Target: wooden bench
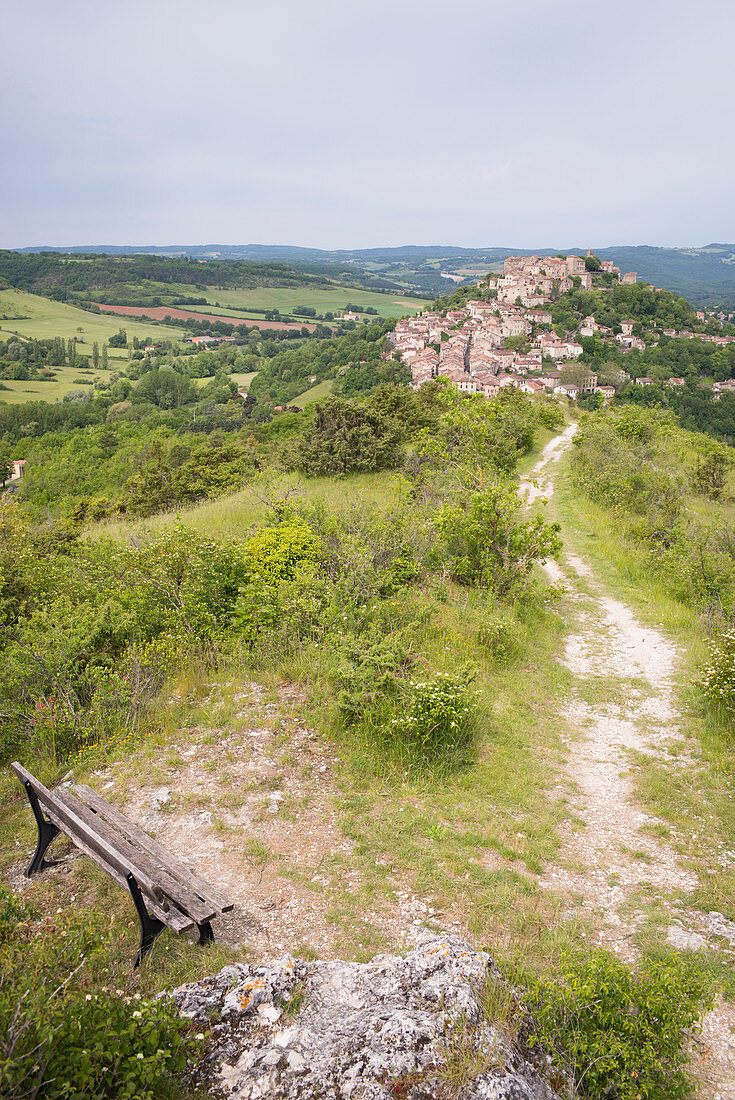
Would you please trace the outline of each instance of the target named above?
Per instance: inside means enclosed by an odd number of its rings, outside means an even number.
[[[16,761],[11,767],[24,786],[38,826],[38,840],[35,852],[25,872],[26,878],[53,864],[44,860],[47,849],[59,833],[63,833],[115,881],[130,891],[140,922],[140,946],[133,965],[137,967],[165,926],[180,934],[196,927],[199,933],[198,943],[203,945],[214,941],[211,919],[233,909],[233,903],[220,891],[196,875],[180,860],[87,786],[77,785],[72,790],[58,789],[50,791]]]

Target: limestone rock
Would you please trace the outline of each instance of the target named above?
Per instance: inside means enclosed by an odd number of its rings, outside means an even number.
[[[523,1051],[503,1023],[486,1017],[480,992],[488,982],[501,982],[488,954],[474,951],[457,936],[429,936],[405,956],[379,955],[366,964],[331,961],[303,961],[287,956],[263,967],[229,966],[213,977],[178,989],[172,995],[182,1014],[205,1024],[214,1020],[208,1064],[202,1067],[202,1078],[216,1092],[240,1100],[265,1098],[339,1100],[438,1100],[448,1095],[448,1060],[465,1062],[465,1082],[452,1094],[462,1100],[555,1100],[559,1096],[545,1079],[550,1059]]]

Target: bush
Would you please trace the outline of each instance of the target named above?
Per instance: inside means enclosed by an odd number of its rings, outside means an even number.
[[[330,398],[314,405],[310,423],[286,459],[289,465],[311,476],[380,470],[397,466],[400,460],[400,447],[403,431],[396,421],[371,408],[357,405],[339,398]]]
[[[78,913],[65,924],[44,923],[40,930],[35,922],[36,915],[6,891],[0,890],[0,1095],[9,1100],[38,1096],[46,1100],[155,1100],[181,1094],[181,1082],[193,1044],[186,1034],[190,1026],[166,999],[145,1000],[108,986],[103,989],[94,982],[113,934],[104,918]]]
[[[549,1049],[556,1049],[562,1061],[566,1061],[579,1094],[592,1100],[681,1100],[691,1095],[691,1082],[684,1070],[688,1057],[685,1047],[687,1033],[710,1002],[700,979],[692,974],[680,956],[650,961],[636,974],[610,953],[599,950],[570,967],[559,982],[538,981],[532,991],[532,1008],[536,1023],[536,1040]]]
[[[495,663],[501,666],[510,664],[521,655],[521,644],[517,628],[511,623],[499,617],[495,617],[490,619],[481,626],[478,632],[478,643]]]
[[[495,485],[482,491],[466,494],[457,504],[447,505],[436,514],[435,526],[443,538],[445,559],[452,576],[462,584],[490,588],[503,599],[522,595],[531,583],[534,563],[559,554],[562,546],[559,524],[547,524],[540,514],[529,520],[520,519],[521,502],[513,489]]]
[[[468,677],[440,674],[430,680],[410,682],[408,704],[404,715],[392,720],[389,730],[389,739],[401,755],[405,749],[412,762],[436,762],[441,759],[448,760],[469,749],[473,743],[476,727],[475,701],[468,691]]]
[[[704,693],[708,700],[718,708],[724,709],[730,721],[735,720],[735,626],[720,635],[710,646],[710,662],[703,670],[701,684]]]

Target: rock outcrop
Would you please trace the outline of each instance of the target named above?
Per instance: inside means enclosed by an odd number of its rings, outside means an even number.
[[[457,936],[428,937],[405,956],[381,955],[366,964],[331,961],[301,961],[288,956],[264,967],[228,966],[214,977],[177,989],[172,995],[182,1014],[210,1026],[207,1064],[202,1067],[202,1078],[216,1092],[244,1100],[272,1098],[335,1100],[437,1100],[454,1097],[464,1100],[558,1100],[549,1080],[553,1073],[549,1057],[522,1050],[515,1036],[522,1017],[512,993],[502,981],[488,954],[474,951]]]

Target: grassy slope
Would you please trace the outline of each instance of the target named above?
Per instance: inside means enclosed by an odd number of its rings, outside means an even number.
[[[52,381],[28,381],[4,380],[3,385],[7,388],[0,391],[0,402],[15,404],[39,400],[53,402],[62,398],[66,393],[86,387],[95,378],[106,381],[110,378],[112,372],[100,370],[82,373],[76,369],[53,367],[56,378]],[[127,363],[127,355],[124,362]]]
[[[302,408],[319,400],[329,395],[332,391],[334,384],[334,380],[326,380],[312,386],[306,391],[292,400],[290,404],[298,406]]]
[[[215,288],[198,291],[198,296],[206,297],[209,303],[219,303],[220,307],[229,307],[244,310],[277,308],[285,313],[300,305],[314,307],[318,313],[343,310],[350,303],[376,308],[381,316],[397,318],[407,314],[414,314],[427,307],[428,303],[419,299],[335,286],[334,289],[303,287],[289,288],[269,287],[244,290],[220,289]]]
[[[523,651],[519,661],[507,668],[496,666],[479,645],[477,632],[489,614],[510,615],[485,594],[435,582],[417,596],[430,615],[421,644],[421,665],[453,674],[464,663],[478,670],[481,735],[477,763],[451,776],[403,775],[376,760],[372,745],[342,740],[341,799],[338,814],[341,830],[356,843],[355,860],[370,895],[390,897],[396,873],[440,911],[448,911],[481,940],[492,942],[500,950],[531,951],[540,962],[576,940],[581,924],[575,909],[539,888],[534,878],[557,848],[556,826],[566,813],[565,803],[548,798],[564,750],[561,742],[564,726],[556,711],[569,675],[554,660],[572,608],[561,614],[552,609],[520,626]],[[265,512],[265,497],[296,482],[285,478],[181,513],[181,520],[199,532],[218,537],[243,537]],[[409,488],[398,475],[381,473],[347,478],[313,478],[301,484],[299,499],[323,499],[331,509],[385,507],[398,503]],[[323,653],[323,667],[300,668],[298,662],[266,672],[266,682],[311,682],[313,691],[303,718],[326,734],[332,729],[334,699],[330,683],[330,653]],[[336,941],[341,951],[370,952],[381,945],[370,937],[363,918],[367,897],[343,888],[334,895],[332,907]],[[178,517],[166,514],[141,523],[110,523],[90,533],[135,540],[171,526]],[[229,670],[222,676],[228,691],[236,691],[237,674]],[[523,464],[532,464],[547,434]]]
[[[83,340],[90,353],[92,342],[102,343],[124,326],[129,338],[151,336],[157,339],[180,340],[184,330],[173,326],[154,325],[149,322],[142,323],[131,319],[91,313],[79,308],[14,289],[0,290],[0,318],[7,316],[8,320],[0,320],[0,325],[4,332],[16,333],[23,336],[47,339],[59,336]],[[127,361],[127,352],[123,349],[109,349],[110,357],[114,357],[117,351],[122,351],[122,355]],[[86,352],[86,348],[82,346],[79,352]]]

